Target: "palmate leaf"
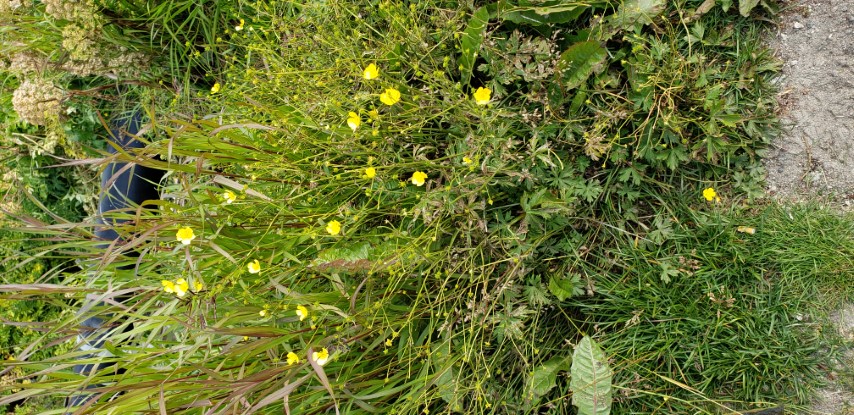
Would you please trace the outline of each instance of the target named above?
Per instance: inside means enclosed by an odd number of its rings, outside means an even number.
[[[584,337],[575,349],[570,371],[571,375],[570,388],[572,392],[572,404],[577,407],[579,415],[609,415],[612,403],[612,394],[611,390],[612,374],[605,355],[597,343],[588,336]]]

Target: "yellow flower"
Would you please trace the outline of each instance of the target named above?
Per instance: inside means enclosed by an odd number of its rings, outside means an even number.
[[[259,314],[261,317],[265,317],[267,314],[267,310],[263,309],[259,311]]]
[[[199,292],[203,290],[204,286],[203,285],[200,281],[195,281],[194,284],[194,290],[195,292]]]
[[[163,280],[161,281],[163,288],[163,290],[168,293],[175,293],[175,286],[173,282],[167,280]]]
[[[337,220],[333,220],[328,223],[326,227],[326,231],[331,235],[336,235],[340,233],[341,229],[341,224]]]
[[[219,82],[217,82],[212,86],[211,90],[211,94],[215,94],[219,92],[221,90],[221,86]]]
[[[377,110],[375,109],[368,111],[368,116],[373,120],[378,120],[379,116],[379,114]]]
[[[473,163],[473,161],[470,157],[466,156],[464,156],[463,159],[463,164],[465,165],[469,165]]]
[[[387,88],[380,96],[380,100],[385,104],[390,106],[395,104],[395,103],[399,102],[401,95],[399,91],[393,88]]]
[[[189,289],[189,284],[183,277],[175,281],[174,287],[174,291],[176,295],[180,298],[184,297]]]
[[[414,185],[419,186],[423,186],[428,176],[426,173],[419,171],[415,171],[411,177],[411,181]]]
[[[247,268],[249,273],[251,274],[255,274],[260,272],[261,268],[259,260],[255,259],[255,260],[247,264]]]
[[[316,361],[317,364],[322,366],[328,362],[329,358],[329,353],[327,349],[322,347],[321,351],[312,353],[312,360]]]
[[[385,340],[385,346],[387,347],[391,347],[393,343],[392,338],[391,340],[390,338]]]
[[[358,127],[360,126],[361,122],[361,120],[358,114],[354,112],[348,112],[348,116],[347,123],[350,128],[355,132]]]
[[[177,240],[181,242],[185,245],[189,245],[192,240],[196,238],[193,231],[190,227],[184,227],[179,229],[176,235]]]
[[[287,364],[290,365],[298,364],[300,360],[297,354],[293,352],[289,352],[287,355]]]
[[[483,105],[487,104],[490,100],[491,94],[491,90],[487,88],[479,87],[474,94],[474,98],[477,105]]]
[[[364,69],[363,74],[363,78],[367,80],[370,80],[375,79],[379,77],[379,71],[375,64],[371,63]]]
[[[373,179],[375,176],[376,178],[376,171],[374,167],[369,167],[365,169],[365,176],[370,179]]]
[[[226,190],[223,194],[222,196],[226,204],[230,204],[234,202],[236,200],[236,196],[235,193],[230,190]]]
[[[706,188],[703,192],[703,196],[707,201],[712,202],[712,201],[716,202],[720,202],[720,198],[712,187],[708,187],[710,188]]]
[[[239,19],[239,25],[235,26],[235,30],[238,31],[239,31],[243,30],[245,22],[244,19]]]
[[[309,313],[308,309],[304,306],[300,305],[296,307],[296,313],[299,318],[300,322],[301,321],[308,317]]]

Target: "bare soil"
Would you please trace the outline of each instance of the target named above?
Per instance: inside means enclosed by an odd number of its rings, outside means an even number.
[[[854,0],[793,0],[783,2],[784,7],[788,10],[770,43],[783,63],[779,99],[782,108],[783,134],[776,140],[766,161],[768,193],[779,199],[800,201],[818,198],[846,210],[854,210]],[[826,415],[854,415],[854,304],[848,304],[833,314],[832,320],[842,336],[848,340],[849,347],[843,360],[827,370],[828,385],[819,392],[816,400],[808,413]]]

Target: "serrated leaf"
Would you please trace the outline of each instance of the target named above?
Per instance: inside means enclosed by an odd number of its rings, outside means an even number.
[[[748,17],[751,11],[759,2],[759,0],[739,0],[739,11],[742,16]]]
[[[562,53],[557,64],[556,77],[557,81],[562,85],[565,91],[573,89],[584,83],[597,69],[601,68],[602,64],[608,55],[607,50],[600,46],[598,42],[594,41],[586,41],[574,44]]]
[[[612,403],[612,394],[611,390],[612,374],[605,355],[597,343],[586,335],[577,346],[573,354],[573,359],[570,371],[571,375],[570,388],[572,392],[572,404],[578,408],[578,415],[609,415]]]
[[[532,370],[528,383],[529,387],[529,396],[536,398],[543,396],[556,386],[557,374],[561,371],[567,370],[566,364],[567,358],[563,356],[556,356]]]
[[[468,85],[472,75],[474,64],[483,41],[483,37],[489,20],[489,13],[486,7],[480,7],[472,16],[467,25],[461,37],[461,45],[460,47],[461,53],[459,61],[461,68],[461,80],[463,85]]]
[[[634,31],[638,25],[642,26],[652,23],[653,19],[659,15],[664,10],[666,3],[664,0],[625,0],[620,7],[618,11],[614,16],[614,23],[620,28],[624,30]]]

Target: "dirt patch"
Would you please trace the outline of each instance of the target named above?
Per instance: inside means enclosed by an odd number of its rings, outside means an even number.
[[[768,192],[779,199],[799,201],[820,198],[846,210],[854,210],[854,0],[803,0],[782,2],[787,11],[770,43],[783,63],[779,99],[782,109],[783,134],[776,139],[766,161]],[[828,386],[818,392],[817,398],[808,413],[826,415],[854,415],[854,304],[849,304],[833,315],[832,320],[842,336],[848,340],[849,350],[837,366],[827,370]]]
[[[769,194],[786,199],[803,199],[805,195],[819,195],[827,197],[847,208],[854,206],[854,0],[807,0],[784,3],[789,11],[770,43],[784,63],[782,71],[780,99],[783,107],[782,119],[785,131],[774,143],[766,164]]]

